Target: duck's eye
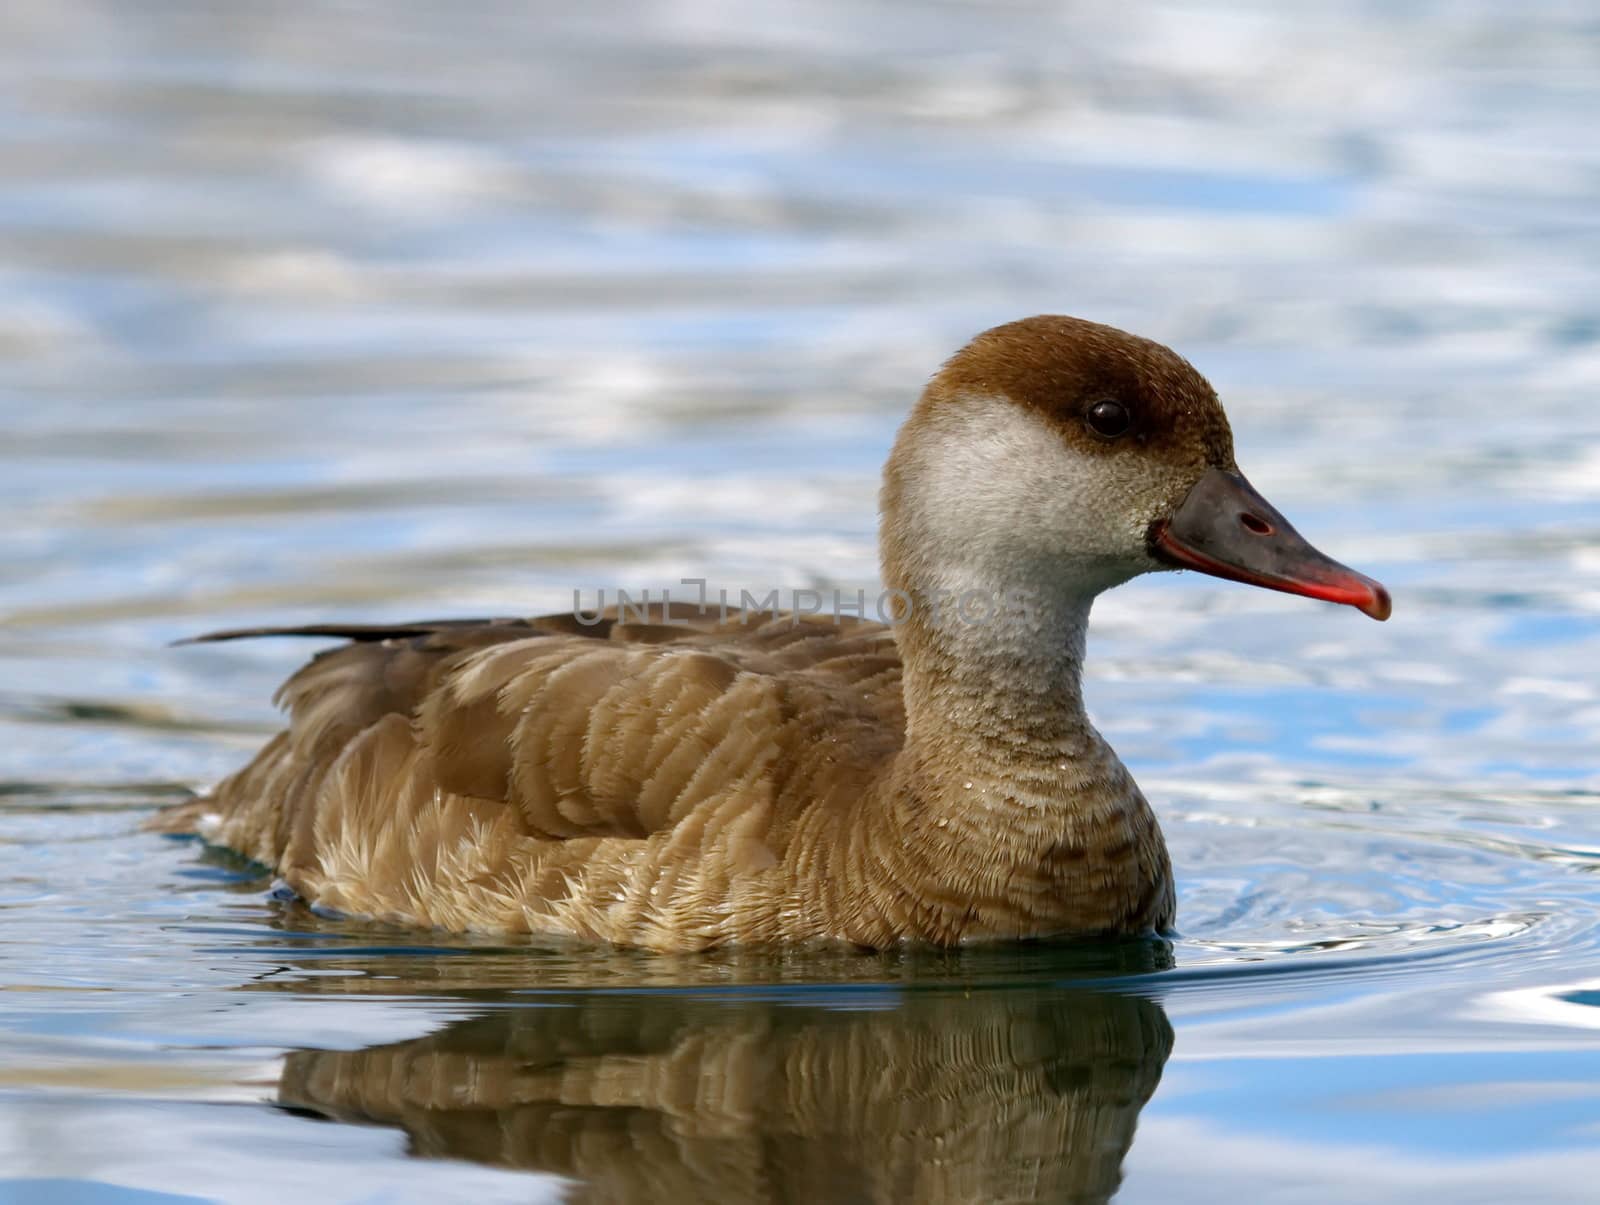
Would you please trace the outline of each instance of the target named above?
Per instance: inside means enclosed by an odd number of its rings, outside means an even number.
[[[1098,435],[1108,438],[1115,438],[1126,433],[1131,425],[1131,417],[1126,407],[1119,402],[1107,400],[1094,403],[1086,412],[1085,420],[1090,428]]]

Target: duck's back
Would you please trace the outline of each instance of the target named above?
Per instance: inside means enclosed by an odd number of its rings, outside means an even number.
[[[854,812],[880,783],[904,732],[900,661],[890,629],[866,622],[790,615],[701,617],[696,608],[676,606],[667,624],[625,623],[613,611],[588,624],[573,616],[221,633],[217,636],[286,634],[344,636],[351,642],[316,656],[280,689],[290,722],[252,761],[205,796],[158,819],[166,831],[193,831],[267,865],[309,902],[351,914],[454,929],[547,932],[670,948],[831,935],[814,879],[834,877],[816,858],[848,855],[836,833],[861,825]],[[794,914],[801,895],[813,919]]]

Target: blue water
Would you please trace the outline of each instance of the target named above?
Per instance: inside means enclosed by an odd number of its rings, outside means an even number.
[[[13,0],[0,27],[0,675],[0,1201],[593,1200],[1592,1201],[1600,1159],[1600,143],[1600,24],[1583,4],[954,3],[683,0],[589,6],[156,2]],[[1042,310],[1078,313],[1172,343],[1219,386],[1250,478],[1316,543],[1392,587],[1392,622],[1185,574],[1138,581],[1101,600],[1091,640],[1090,708],[1160,811],[1179,876],[1181,935],[1171,942],[868,956],[796,952],[674,958],[408,933],[305,915],[227,857],[137,831],[150,809],[214,782],[273,731],[272,689],[306,651],[274,643],[171,649],[168,641],[221,625],[567,610],[574,590],[668,588],[687,575],[742,589],[873,586],[876,473],[899,419],[939,360],[984,326]]]

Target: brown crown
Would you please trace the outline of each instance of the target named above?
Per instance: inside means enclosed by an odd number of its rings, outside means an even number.
[[[1049,418],[1076,447],[1111,454],[1128,446],[1172,462],[1197,462],[1224,469],[1234,468],[1231,429],[1213,388],[1192,365],[1164,345],[1103,325],[1067,316],[1041,315],[995,327],[977,336],[946,363],[930,384],[929,397],[934,400],[962,393],[1000,394]],[[1087,409],[1104,400],[1120,402],[1131,414],[1132,428],[1119,440],[1097,437],[1083,422]]]

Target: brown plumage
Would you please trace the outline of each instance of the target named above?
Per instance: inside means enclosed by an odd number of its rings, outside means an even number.
[[[1173,922],[1171,869],[1154,813],[1084,713],[1079,684],[1087,610],[1097,592],[1164,563],[1152,542],[1203,474],[1235,471],[1227,422],[1211,388],[1189,364],[1159,345],[1080,320],[1043,316],[981,335],[934,377],[901,433],[884,475],[883,582],[896,593],[894,626],[828,616],[710,615],[677,604],[667,623],[579,622],[575,616],[291,630],[352,640],[315,658],[281,688],[290,727],[208,796],[158,817],[157,828],[194,831],[270,866],[307,901],[351,914],[457,930],[547,933],[669,950],[823,939],[863,945],[1148,932]],[[1090,427],[1086,408],[1110,398],[1128,418],[1127,431],[1108,436]]]

